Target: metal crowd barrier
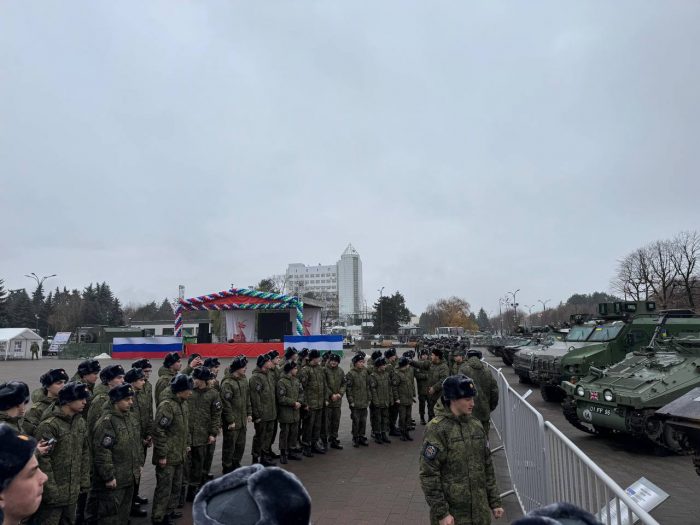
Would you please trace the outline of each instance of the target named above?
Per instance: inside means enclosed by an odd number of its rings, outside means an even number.
[[[564,501],[572,503],[594,514],[606,525],[630,525],[638,521],[644,525],[660,525],[648,513],[639,507],[625,491],[582,451],[552,424],[544,421],[542,415],[525,400],[528,394],[522,396],[512,388],[500,370],[485,362],[499,385],[499,404],[491,415],[492,422],[502,442],[515,494],[524,512],[552,503]]]

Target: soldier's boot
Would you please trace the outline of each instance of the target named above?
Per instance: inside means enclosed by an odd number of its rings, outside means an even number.
[[[364,446],[368,446],[369,445],[369,441],[368,440],[365,436],[361,436],[358,438],[360,445]]]
[[[410,435],[409,430],[406,430],[404,433],[405,440],[408,441],[413,441],[413,439]]]
[[[332,439],[330,443],[330,447],[334,449],[341,450],[343,449],[343,447],[337,439]]]
[[[303,448],[303,456],[308,457],[314,457],[314,455],[311,450],[311,447],[307,445],[306,444]]]
[[[277,463],[273,457],[271,455],[263,454],[260,459],[260,464],[266,467],[271,466],[275,466]]]
[[[148,504],[149,501],[148,498],[144,498],[140,496],[138,494],[134,496],[134,502],[139,505],[144,505]]]
[[[324,452],[327,452],[328,450],[328,440],[325,438],[321,440],[321,447],[322,447]]]
[[[171,511],[166,517],[170,519],[171,520],[175,520],[179,519],[183,517],[183,513],[178,511]]]
[[[353,447],[355,448],[359,448],[360,444],[359,438],[355,437],[352,438]]]
[[[382,438],[381,433],[378,432],[374,433],[374,437],[375,443],[380,444],[380,445],[385,443],[384,442]]]
[[[289,460],[291,460],[298,461],[303,459],[295,453],[294,449],[289,449],[287,452],[287,456]]]
[[[420,420],[421,425],[426,425],[426,422],[424,416],[422,416],[421,415]]]
[[[287,451],[284,449],[280,449],[280,463],[283,464],[288,464],[288,460]]]
[[[252,464],[255,464],[260,462],[260,457],[254,454],[250,457],[252,457]]]
[[[290,448],[289,451],[291,453],[297,454],[301,454],[303,450],[302,449],[301,447],[292,447],[294,448]]]
[[[385,443],[391,443],[391,440],[388,438],[386,433],[382,432],[380,436],[381,436],[381,440]]]
[[[193,502],[197,491],[197,487],[193,485],[189,485],[188,488],[186,499],[187,502]]]
[[[276,454],[271,448],[270,452],[269,457],[275,459],[280,459],[281,456],[278,454]]]
[[[141,506],[133,502],[130,511],[130,517],[146,517],[148,513],[145,509],[141,508]]]
[[[398,429],[394,426],[393,425],[390,429],[389,435],[392,436],[401,436],[401,434]]]
[[[312,449],[314,453],[320,454],[322,455],[326,453],[326,451],[323,446],[317,442],[313,444]]]
[[[400,441],[404,441],[403,442],[407,441],[406,435],[403,431],[400,435]]]

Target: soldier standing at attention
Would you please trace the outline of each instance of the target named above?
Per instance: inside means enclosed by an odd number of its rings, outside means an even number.
[[[152,370],[152,365],[148,359],[141,359],[132,363],[132,368],[138,368],[143,370],[144,374],[145,383],[144,384],[144,397],[151,400],[151,414],[153,414],[153,384],[149,381]],[[150,419],[153,419],[152,415]]]
[[[181,372],[185,374],[191,376],[193,370],[198,367],[203,365],[203,360],[200,354],[194,353],[188,356],[188,363],[184,370]]]
[[[431,355],[431,364],[429,370],[430,371],[428,392],[429,396],[428,403],[428,416],[431,420],[434,416],[434,409],[435,405],[440,398],[442,391],[442,382],[450,375],[448,365],[443,359],[443,352],[438,348],[433,348]]]
[[[377,421],[377,414],[376,410],[374,406],[371,402],[371,391],[370,394],[370,398],[369,413],[372,437],[381,432],[381,428]],[[374,364],[382,355],[381,351],[376,350],[370,355],[370,359],[366,363],[366,370],[368,375],[368,379],[371,380],[372,376],[374,373]]]
[[[132,504],[134,488],[139,483],[142,464],[142,442],[140,424],[135,416],[130,413],[136,393],[131,384],[125,383],[109,390],[110,410],[97,421],[93,435],[94,474],[92,478],[92,486],[97,502],[96,523],[110,525],[128,525]]]
[[[204,360],[203,366],[208,367],[212,374],[212,378],[208,382],[209,387],[213,389],[220,394],[220,383],[217,379],[220,367],[220,362],[218,358],[214,357],[209,357]],[[213,462],[214,455],[215,453],[216,443],[207,444],[207,453],[204,466],[207,481],[213,479],[213,475],[210,473]]]
[[[429,367],[425,369],[418,367],[414,367],[414,375],[416,383],[418,398],[420,421],[422,425],[426,425],[426,406],[428,401],[429,375]],[[422,348],[419,352],[418,357],[419,363],[430,363],[428,350]]]
[[[395,376],[398,358],[396,349],[392,347],[386,350],[384,354],[387,363],[386,372],[389,376],[390,384],[397,385]],[[392,402],[389,408],[389,436],[400,436],[397,426],[397,423],[399,415],[399,405]]]
[[[368,441],[366,437],[366,432],[367,410],[370,400],[369,378],[365,366],[365,353],[359,353],[352,357],[352,368],[346,375],[346,393],[347,399],[351,412],[353,447],[368,446]]]
[[[240,467],[245,447],[247,424],[252,421],[252,415],[251,402],[246,374],[247,359],[243,357],[238,357],[233,359],[228,369],[230,374],[221,383],[223,433],[222,456],[222,465],[223,475]]]
[[[302,370],[299,377],[304,391],[305,400],[309,412],[308,417],[302,429],[303,434],[302,441],[304,448],[303,456],[313,457],[313,452],[325,455],[325,451],[320,444],[321,421],[322,411],[327,402],[325,375],[323,368],[320,365],[321,356],[318,350],[314,349],[309,352],[309,363],[307,367]]]
[[[30,349],[31,355],[31,360],[35,359],[39,360],[39,349],[40,351],[39,345],[35,342],[34,341],[31,345]]]
[[[131,385],[134,391],[132,410],[132,414],[138,425],[140,439],[137,446],[140,452],[140,468],[145,464],[147,448],[151,446],[152,442],[153,413],[152,402],[152,398],[147,397],[148,394],[145,389],[145,374],[142,368],[133,368],[125,373],[125,381]],[[135,480],[130,516],[135,517],[145,517],[148,513],[139,506],[148,503],[148,499],[138,497],[140,478]]]
[[[492,516],[497,519],[504,516],[490,453],[483,427],[471,414],[477,392],[473,380],[463,375],[449,377],[443,382],[442,405],[438,406],[436,417],[427,425],[420,461],[420,478],[421,486],[430,509],[431,525],[490,525]]]
[[[328,392],[327,423],[327,430],[330,447],[339,450],[343,448],[338,438],[341,413],[341,409],[342,399],[346,392],[346,377],[344,371],[338,366],[341,359],[339,355],[332,353],[329,358],[325,371],[326,384]]]
[[[188,402],[190,441],[191,451],[189,457],[189,467],[187,501],[193,501],[196,494],[207,479],[206,461],[208,453],[208,447],[215,445],[216,439],[221,427],[222,406],[218,392],[208,384],[213,377],[211,372],[205,365],[193,369],[192,376],[194,383],[194,389]]]
[[[152,370],[152,366],[149,360],[144,358],[136,361],[132,363],[132,369],[141,369],[143,372],[143,387],[139,391],[138,387],[133,385],[136,391],[135,406],[138,406],[138,410],[140,414],[143,434],[143,425],[146,425],[146,442],[143,447],[143,452],[144,464],[147,453],[147,448],[152,447],[153,437],[153,421],[154,417],[153,396],[153,385],[149,380]],[[144,505],[148,503],[148,499],[144,498],[139,495],[139,486],[135,486],[134,503],[138,505]]]
[[[292,451],[297,447],[300,409],[303,403],[303,390],[300,382],[297,378],[298,368],[295,362],[291,361],[284,364],[283,374],[277,385],[277,411],[280,428],[279,445],[282,464],[288,464],[288,459],[297,460],[302,459]]]
[[[91,394],[91,399],[89,399],[85,408],[82,413],[82,416],[87,420],[88,415],[95,387],[98,379],[98,375],[101,370],[101,364],[95,359],[89,359],[81,362],[78,366],[77,371],[71,379],[71,381],[83,383],[87,386]]]
[[[457,375],[461,366],[463,365],[465,354],[466,356],[466,351],[460,347],[458,347],[453,351],[452,356],[452,362],[450,366],[450,375]]]
[[[469,350],[467,354],[468,359],[460,368],[459,372],[471,378],[474,382],[476,386],[478,394],[475,399],[475,403],[472,415],[481,422],[487,436],[489,435],[490,427],[490,413],[497,407],[499,399],[499,391],[498,384],[484,364],[481,360],[482,356],[481,352],[477,350]]]
[[[109,390],[124,383],[125,371],[121,365],[109,365],[100,371],[99,375],[101,383],[94,388],[92,401],[87,415],[88,432],[92,437],[92,431],[97,421],[105,412],[109,411]]]
[[[46,454],[38,457],[40,469],[49,477],[44,489],[42,502],[31,522],[37,525],[71,525],[75,522],[78,497],[80,492],[89,490],[90,454],[86,422],[80,415],[90,394],[86,385],[69,381],[60,390],[57,397],[58,403],[54,404],[52,410],[37,427],[36,434],[46,441],[55,440],[53,445]]]
[[[51,369],[40,377],[41,388],[34,392],[32,396],[33,403],[25,418],[22,426],[25,433],[34,437],[40,440],[42,437],[36,434],[36,430],[49,406],[57,401],[59,392],[69,379],[64,369]]]
[[[249,380],[249,388],[253,421],[255,428],[252,446],[252,463],[260,463],[265,466],[271,466],[275,464],[271,449],[271,443],[276,415],[276,405],[275,390],[268,376],[273,365],[267,353],[257,357],[257,366]]]
[[[267,354],[271,362],[268,375],[268,379],[270,382],[273,394],[276,391],[277,383],[283,374],[283,369],[279,366],[282,360],[279,354],[276,350],[272,350]],[[273,425],[271,444],[274,443],[277,436],[278,428],[278,422],[276,418]],[[280,455],[271,450],[271,457],[275,459],[280,458]]]
[[[396,398],[396,386],[391,384],[390,377],[386,370],[387,364],[385,357],[381,357],[375,361],[374,373],[370,378],[370,387],[372,404],[375,406],[378,429],[374,436],[376,444],[391,443],[387,435],[389,431],[389,406],[395,403]]]
[[[407,357],[401,357],[398,362],[398,368],[395,374],[396,394],[396,405],[399,409],[399,429],[401,441],[412,441],[409,432],[411,421],[412,406],[414,402],[415,392],[414,384],[409,365],[410,361]]]
[[[154,440],[153,463],[156,467],[156,486],[153,497],[152,522],[156,525],[171,525],[172,520],[182,517],[182,513],[175,511],[179,501],[182,484],[183,467],[187,454],[190,450],[188,422],[188,408],[186,402],[191,395],[194,387],[192,378],[184,374],[178,374],[172,378],[169,389],[171,396],[165,398],[157,407],[154,424]]]
[[[172,380],[181,368],[181,360],[180,355],[176,352],[171,352],[164,357],[163,366],[158,371],[158,376],[159,376],[154,388],[156,405],[159,405],[162,400],[171,392],[169,387]]]
[[[22,426],[22,422],[30,396],[28,387],[25,383],[17,381],[6,382],[0,384],[0,423],[4,423],[13,429],[18,433],[23,433]]]

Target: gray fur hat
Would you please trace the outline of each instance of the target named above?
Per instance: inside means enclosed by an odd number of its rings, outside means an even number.
[[[195,525],[308,525],[310,521],[311,501],[308,493],[298,478],[293,474],[277,467],[264,468],[260,463],[236,469],[236,470],[205,484],[197,494],[193,504],[193,521]]]

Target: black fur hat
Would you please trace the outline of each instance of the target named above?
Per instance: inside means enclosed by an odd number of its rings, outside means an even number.
[[[302,359],[304,359],[308,358],[309,351],[307,348],[303,348],[299,353],[299,357]]]
[[[214,357],[209,357],[204,360],[204,361],[203,365],[209,369],[214,368],[220,367],[220,362],[218,358]]]
[[[191,374],[192,378],[200,380],[207,381],[214,378],[214,375],[209,368],[205,366],[201,366],[194,369]]]
[[[170,384],[171,391],[176,394],[188,390],[193,390],[194,388],[193,380],[190,376],[180,373],[178,373],[171,379]]]
[[[54,383],[61,381],[69,381],[69,378],[67,374],[64,369],[60,368],[61,369],[51,369],[40,377],[40,380],[42,387],[47,388]]]
[[[125,382],[130,383],[130,384],[136,381],[141,379],[145,379],[145,374],[143,369],[135,367],[126,372],[125,377]]]
[[[80,377],[94,373],[99,373],[101,369],[101,366],[98,360],[94,359],[89,359],[81,362],[78,366],[77,371]]]
[[[431,352],[439,358],[442,359],[443,357],[443,352],[441,349],[437,348],[433,348]]]
[[[291,347],[288,347],[285,352],[285,359],[289,360],[292,356],[297,354],[298,353],[296,349]]]
[[[192,353],[194,354],[190,354],[188,358],[188,364],[191,364],[193,360],[197,358],[201,358],[201,355],[197,353]]]
[[[172,352],[167,354],[164,358],[163,365],[164,367],[168,368],[170,367],[181,359],[180,355],[176,352]]]
[[[144,358],[136,361],[132,363],[132,367],[134,368],[145,369],[152,369],[152,364],[151,366],[150,360]]]
[[[309,351],[308,358],[310,360],[316,359],[321,357],[320,351],[316,349],[313,349]]]
[[[267,355],[270,357],[270,360],[277,358],[280,355],[278,351],[276,350],[270,350]]]
[[[71,402],[83,399],[90,399],[90,392],[86,384],[74,382],[67,382],[60,390],[58,394],[59,405],[64,405]]]
[[[288,361],[290,362],[285,363],[283,368],[284,372],[284,373],[288,373],[295,368],[297,368],[298,364],[292,361]]]
[[[396,349],[392,347],[391,347],[384,352],[384,357],[389,358],[397,355]]]
[[[382,357],[382,352],[379,350],[374,350],[376,351],[372,352],[371,357],[372,361],[376,361],[378,358]]]
[[[37,444],[35,439],[29,436],[22,434],[18,434],[13,428],[4,423],[0,425],[0,492],[7,488],[18,473],[21,472],[34,453]]]
[[[263,367],[266,363],[270,361],[270,359],[268,355],[267,354],[263,354],[258,356],[256,362],[256,366],[259,368],[263,368]]]
[[[192,511],[194,525],[308,525],[310,521],[311,501],[308,493],[300,481],[294,474],[277,467],[266,468],[259,464],[243,467],[205,484],[195,498]]]
[[[361,358],[366,358],[366,354],[367,355],[364,351],[360,350],[358,350],[357,352],[356,350],[356,355],[360,355],[363,357]]]
[[[359,353],[354,356],[353,355],[352,361],[351,359],[353,365],[357,364],[359,361],[363,361],[365,360],[365,356]]]
[[[247,366],[247,358],[243,356],[238,357],[234,358],[229,366],[229,370],[230,372],[234,372]]]
[[[403,368],[409,365],[410,361],[407,357],[400,357],[398,361],[398,366],[399,368]]]
[[[328,359],[330,360],[328,361],[334,361],[338,363],[340,363],[341,359],[340,355],[335,353],[332,353]]]
[[[569,503],[563,502],[548,505],[531,511],[525,516],[515,521],[512,525],[602,525],[594,515],[584,510]]]
[[[331,352],[329,351],[327,351],[323,353],[321,359],[322,357],[322,362],[327,362],[331,355]]]
[[[125,371],[121,365],[109,365],[102,369],[99,375],[101,382],[105,384],[119,376],[125,376]]]
[[[115,403],[124,399],[135,396],[135,392],[131,384],[127,383],[123,384],[110,389],[109,394],[110,402]]]
[[[0,410],[4,411],[17,406],[28,403],[30,398],[29,389],[25,382],[15,381],[12,381],[0,384]]]
[[[467,358],[476,357],[481,360],[483,356],[482,352],[479,350],[472,350],[470,349],[467,353]]]
[[[449,376],[442,383],[443,392],[442,397],[446,400],[454,400],[464,398],[474,397],[478,394],[476,388],[472,379],[462,374]]]
[[[387,364],[387,362],[386,358],[382,357],[380,357],[374,360],[374,366],[378,368],[378,367],[383,366]]]

